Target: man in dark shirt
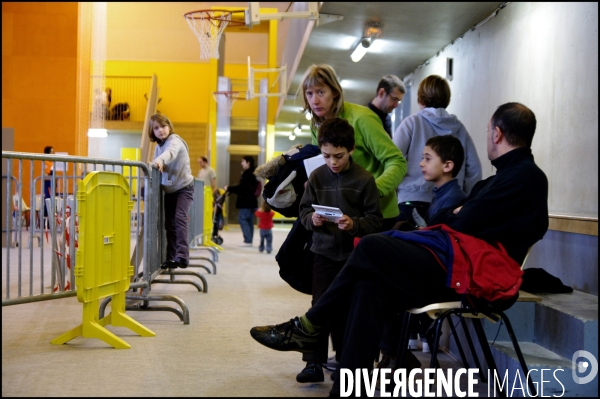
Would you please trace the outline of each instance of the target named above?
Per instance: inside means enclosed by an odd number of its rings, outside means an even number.
[[[347,322],[339,368],[354,370],[358,368],[371,368],[378,352],[383,320],[391,317],[404,310],[433,303],[460,300],[460,296],[448,284],[450,277],[440,263],[440,259],[452,256],[435,246],[427,247],[393,237],[393,231],[363,237],[341,271],[321,298],[301,317],[279,325],[251,328],[251,336],[261,344],[280,351],[310,351],[321,338],[319,332],[332,318],[343,317]],[[467,198],[455,209],[449,208],[438,221],[457,231],[491,243],[501,242],[510,257],[518,263],[523,261],[528,248],[543,237],[548,228],[548,181],[543,171],[535,164],[531,150],[531,145],[536,125],[535,115],[530,109],[520,103],[506,103],[497,108],[488,125],[487,140],[488,157],[497,170],[496,174],[476,184]],[[339,377],[331,390],[332,395],[339,395]]]
[[[406,91],[404,84],[396,75],[387,75],[382,78],[378,84],[375,98],[370,102],[368,103],[368,107],[378,115],[381,120],[385,130],[391,138],[392,136],[390,113],[400,104]]]

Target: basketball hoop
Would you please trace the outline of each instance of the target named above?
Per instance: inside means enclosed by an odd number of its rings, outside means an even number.
[[[233,12],[243,12],[243,10],[238,11],[220,10],[210,10],[206,9],[185,13],[184,16],[188,24],[198,39],[200,44],[200,59],[206,60],[210,58],[219,59],[219,53],[218,49],[220,37],[227,26],[244,26],[245,22],[231,20]]]
[[[216,91],[212,93],[214,98],[217,103],[219,103],[219,99],[220,95],[222,100],[224,97],[227,103],[229,110],[230,111],[234,102],[238,99],[240,91]]]

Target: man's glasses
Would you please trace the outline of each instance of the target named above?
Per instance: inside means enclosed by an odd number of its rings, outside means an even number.
[[[394,103],[398,103],[402,100],[398,98],[397,97],[390,93],[387,93],[389,97],[393,100]]]

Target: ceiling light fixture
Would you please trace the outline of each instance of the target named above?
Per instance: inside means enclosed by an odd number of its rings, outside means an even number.
[[[289,136],[289,140],[293,141],[293,139],[294,141],[296,137],[292,131]]]
[[[381,24],[377,22],[368,23],[363,36],[359,43],[351,55],[352,62],[356,62],[360,61],[367,52],[369,48],[375,39],[381,37]]]
[[[107,131],[107,129],[99,128],[89,128],[87,133],[88,137],[93,137],[104,138],[108,136]]]
[[[301,133],[301,129],[300,125],[299,125],[295,127],[293,132],[295,135],[299,135]]]

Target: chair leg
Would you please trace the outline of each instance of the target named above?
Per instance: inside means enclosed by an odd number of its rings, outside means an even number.
[[[487,382],[487,379],[485,378],[485,374],[480,363],[469,331],[467,324],[465,320],[461,315],[460,319],[466,339],[474,361],[476,366],[479,370],[482,382]]]
[[[461,344],[455,327],[453,322],[451,318],[450,317],[448,318],[451,330],[461,358],[464,368],[468,369],[469,367],[466,357]],[[458,315],[459,318],[462,323],[463,319],[462,315]]]
[[[396,360],[396,368],[400,368],[404,364],[406,356],[406,351],[407,351],[410,333],[410,326],[411,312],[404,312],[403,319],[399,343],[399,347],[397,351]]]
[[[437,358],[437,354],[439,346],[439,341],[441,337],[441,328],[443,324],[444,319],[445,319],[449,316],[450,312],[448,311],[442,314],[435,322],[435,331],[434,335],[433,342],[429,342],[431,351],[431,355],[430,368],[439,368],[440,366]]]
[[[474,318],[473,323],[478,339],[488,365],[488,369],[492,372],[491,375],[494,381],[497,380],[492,376],[497,374],[497,367],[489,346],[489,344],[481,323],[480,319]],[[502,387],[499,387],[500,397],[506,397],[506,393]]]
[[[514,348],[521,366],[523,372],[527,377],[527,382],[529,386],[533,397],[537,396],[535,385],[529,375],[529,371],[517,340],[514,331],[508,318],[503,312],[498,312],[502,318],[505,324],[510,337]]]

